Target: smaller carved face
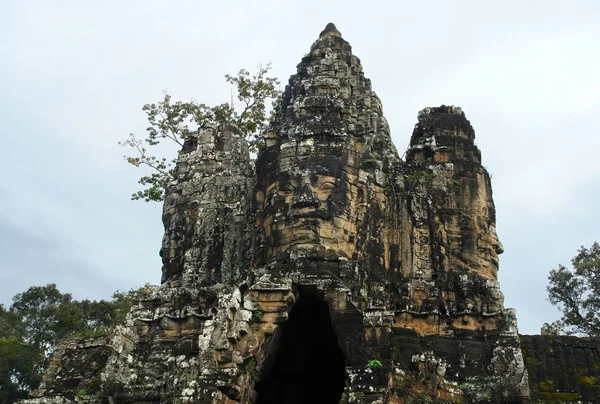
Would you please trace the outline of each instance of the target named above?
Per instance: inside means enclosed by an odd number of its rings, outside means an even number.
[[[460,259],[469,271],[473,271],[486,279],[498,279],[499,255],[504,251],[498,237],[495,226],[495,208],[491,196],[491,189],[488,178],[482,173],[478,173],[477,178],[464,178],[460,180],[469,186],[462,187],[462,202],[465,207],[469,207],[469,220],[464,220],[459,224],[461,231],[459,243],[460,247]]]
[[[497,272],[499,268],[499,255],[503,253],[504,251],[503,247],[498,237],[495,227],[491,224],[489,228],[490,240],[490,249],[489,247],[490,260],[494,270],[493,276],[497,279]]]

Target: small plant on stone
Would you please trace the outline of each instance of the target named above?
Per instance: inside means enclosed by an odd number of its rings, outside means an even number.
[[[428,404],[433,402],[432,398],[428,395],[423,393],[416,397],[410,401],[408,402],[415,404]]]
[[[255,370],[256,361],[255,358],[250,358],[246,360],[245,359],[243,367],[244,373],[249,374],[253,374]]]
[[[263,318],[261,317],[265,314],[260,310],[255,310],[253,313],[253,317],[258,320],[258,319]]]
[[[365,367],[368,369],[372,369],[381,367],[383,366],[381,362],[382,361],[380,361],[376,359],[372,359],[367,363]]]
[[[82,389],[77,392],[77,397],[79,398],[83,398],[88,395],[88,391],[86,389]]]

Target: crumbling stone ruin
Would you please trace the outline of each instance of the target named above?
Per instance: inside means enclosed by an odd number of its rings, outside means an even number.
[[[271,404],[305,403],[528,402],[530,391],[513,309],[505,309],[498,279],[498,255],[503,251],[495,230],[496,221],[490,177],[482,163],[472,126],[460,108],[445,106],[422,109],[404,159],[398,156],[379,100],[351,48],[333,24],[328,24],[291,77],[252,170],[246,141],[235,126],[207,128],[186,141],[177,165],[175,178],[167,189],[163,213],[162,284],[153,298],[133,306],[125,326],[117,327],[107,337],[70,340],[59,346],[43,383],[26,403],[248,403]]]

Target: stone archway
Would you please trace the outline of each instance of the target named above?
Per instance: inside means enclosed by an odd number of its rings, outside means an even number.
[[[305,289],[300,291],[297,301],[291,309],[287,321],[280,326],[280,333],[274,353],[271,369],[266,369],[260,380],[255,387],[258,404],[284,404],[307,403],[337,404],[342,396],[346,379],[344,355],[333,327],[328,305],[318,295],[314,289],[310,290]]]

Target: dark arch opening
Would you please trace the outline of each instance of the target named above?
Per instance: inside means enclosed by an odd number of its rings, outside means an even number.
[[[280,326],[280,334],[272,366],[255,386],[258,404],[291,404],[300,403],[337,404],[341,399],[346,379],[344,355],[339,343],[331,321],[328,305],[318,297],[316,291],[302,290],[288,317],[287,321]]]

